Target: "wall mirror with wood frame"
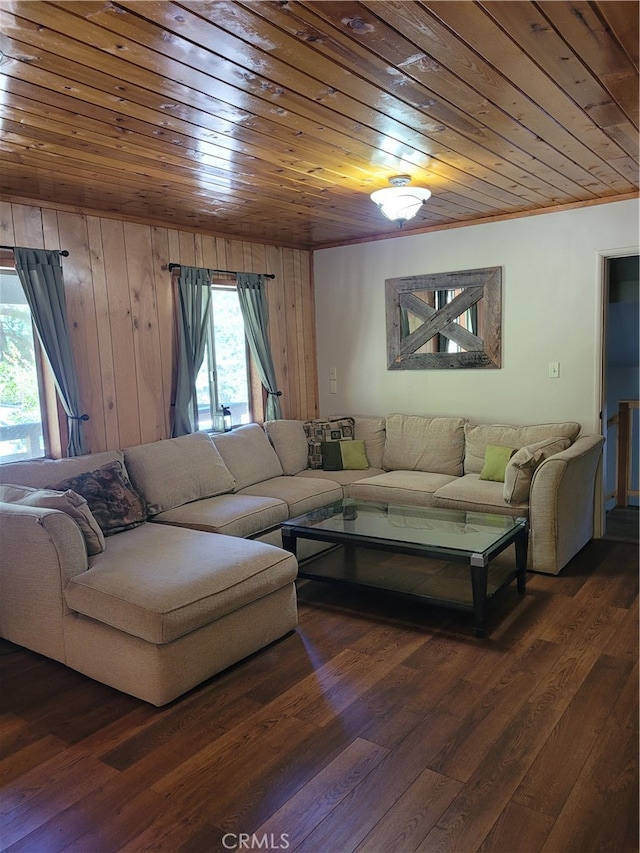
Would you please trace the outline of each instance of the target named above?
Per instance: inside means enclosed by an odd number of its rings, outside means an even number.
[[[501,368],[502,304],[502,267],[491,267],[479,269],[387,279],[385,283],[385,298],[388,369]]]

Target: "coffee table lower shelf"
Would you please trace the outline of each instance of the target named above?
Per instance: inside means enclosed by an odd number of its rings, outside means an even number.
[[[487,604],[497,593],[515,579],[519,593],[524,594],[526,585],[528,525],[527,519],[431,507],[404,506],[345,498],[282,523],[283,547],[296,555],[298,538],[340,546],[343,554],[342,568],[319,569],[320,563],[304,562],[300,568],[299,576],[319,580],[355,584],[413,596],[430,603],[473,611],[476,637],[484,636]],[[502,574],[494,559],[511,545],[515,545],[515,561]],[[451,582],[460,580],[455,593],[451,593]],[[372,565],[383,566],[381,572],[372,572]],[[379,559],[387,553],[388,560]]]
[[[298,577],[319,582],[378,590],[418,601],[427,605],[446,607],[475,614],[474,623],[475,636],[484,637],[487,610],[493,598],[517,579],[520,594],[525,593],[525,580],[519,581],[517,568],[493,563],[485,567],[473,567],[463,563],[448,563],[423,557],[378,553],[368,549],[349,546],[334,546],[331,550],[323,552],[304,561],[299,568]]]

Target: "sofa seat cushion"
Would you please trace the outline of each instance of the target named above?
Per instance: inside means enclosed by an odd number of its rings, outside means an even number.
[[[125,449],[125,463],[133,485],[146,500],[149,514],[154,515],[192,501],[234,491],[235,481],[208,434],[202,431],[174,438],[153,442]]]
[[[256,541],[157,524],[148,524],[109,539],[106,550],[92,558],[89,570],[70,579],[65,590],[66,603],[74,611],[152,643],[165,644],[214,621],[293,582],[297,574],[297,562],[291,555],[281,549]]]
[[[418,471],[455,476],[461,476],[462,472],[465,443],[464,431],[465,419],[460,417],[428,417],[398,414],[389,414],[386,419],[386,437],[382,467],[388,471]]]
[[[321,507],[341,500],[343,496],[343,488],[334,481],[317,478],[293,477],[283,476],[261,482],[242,490],[242,494],[251,495],[258,495],[280,499],[287,504],[290,518],[296,517]]]
[[[357,480],[347,487],[347,496],[364,500],[377,501],[389,504],[427,506],[433,505],[433,493],[439,488],[455,479],[452,475],[416,471],[408,471],[399,470]]]
[[[275,498],[238,494],[231,494],[205,499],[186,504],[155,516],[152,521],[184,527],[242,537],[254,536],[279,525],[288,518],[288,507],[286,503]]]
[[[325,471],[312,469],[306,469],[299,472],[296,476],[300,478],[325,479],[339,484],[344,488],[357,481],[379,475],[385,472],[379,468],[368,468],[360,470]]]
[[[497,481],[481,480],[479,474],[467,474],[443,486],[436,491],[433,497],[434,506],[460,510],[503,514],[518,517],[527,517],[529,513],[529,503],[507,504],[503,496],[504,484]]]

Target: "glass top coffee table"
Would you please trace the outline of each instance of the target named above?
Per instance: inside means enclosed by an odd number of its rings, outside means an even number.
[[[484,637],[487,602],[515,579],[519,593],[524,594],[526,586],[528,519],[501,515],[427,507],[405,506],[349,499],[342,500],[282,523],[283,546],[295,555],[297,539],[311,539],[345,547],[338,559],[324,552],[301,563],[298,577],[316,580],[360,585],[405,594],[432,604],[447,606],[473,612],[475,636]],[[375,561],[367,558],[366,548],[428,559]],[[491,561],[511,544],[515,545],[515,565],[491,566]]]

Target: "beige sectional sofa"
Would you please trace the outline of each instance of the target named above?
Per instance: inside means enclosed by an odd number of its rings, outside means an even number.
[[[326,477],[340,481],[347,497],[403,505],[434,506],[464,511],[487,512],[529,518],[530,528],[528,556],[530,570],[557,575],[566,564],[593,536],[595,486],[600,465],[604,440],[602,436],[580,435],[580,424],[572,422],[520,426],[470,423],[466,418],[428,417],[391,413],[385,417],[355,417],[355,437],[364,439],[371,469],[327,472],[310,469],[306,452],[307,435],[300,421],[273,421],[264,426],[281,460],[285,473],[295,477]],[[504,483],[480,478],[488,446],[507,446],[515,451],[507,466]]]
[[[209,677],[293,630],[296,624],[296,559],[281,548],[280,524],[285,520],[348,496],[385,502],[499,512],[530,517],[530,568],[556,574],[592,536],[594,487],[603,440],[600,436],[579,436],[578,424],[551,424],[526,427],[474,425],[461,418],[433,418],[394,414],[383,417],[356,417],[327,422],[273,421],[262,427],[252,424],[212,438],[202,433],[125,449],[60,460],[38,460],[0,465],[0,582],[0,634],[7,639],[62,662],[98,680],[157,705],[165,704]],[[362,443],[367,467],[328,471],[317,468],[319,439],[333,436]],[[480,479],[487,445],[506,445],[515,451],[504,483]],[[337,421],[352,425],[349,436],[332,429]],[[91,498],[92,513],[73,487]]]

